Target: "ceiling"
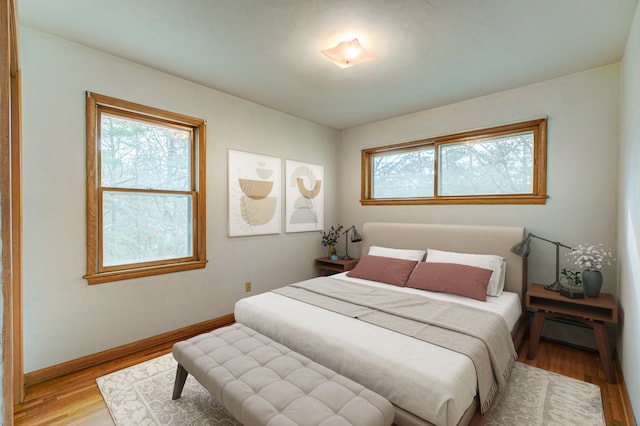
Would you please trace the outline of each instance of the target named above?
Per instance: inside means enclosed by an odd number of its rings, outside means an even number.
[[[22,24],[283,112],[337,129],[343,129],[383,119],[432,108],[620,61],[638,0],[55,0],[18,0],[19,17]],[[327,60],[319,51],[356,36],[375,59],[348,69],[341,69]]]

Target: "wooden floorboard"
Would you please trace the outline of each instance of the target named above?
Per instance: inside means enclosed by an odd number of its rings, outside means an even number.
[[[114,426],[113,422],[95,381],[98,377],[170,352],[172,345],[166,344],[61,377],[33,385],[27,388],[25,402],[15,407],[15,425],[35,425]],[[542,340],[539,345],[536,360],[526,360],[528,342],[526,338],[519,351],[519,361],[534,366],[598,385],[601,389],[606,423],[611,426],[626,425],[635,426],[626,389],[622,380],[618,363],[614,363],[619,384],[612,385],[606,382],[597,352],[592,352]]]

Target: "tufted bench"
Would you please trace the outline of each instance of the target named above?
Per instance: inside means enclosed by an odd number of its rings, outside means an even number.
[[[390,402],[359,384],[324,367],[243,325],[238,323],[175,344],[172,352],[178,364],[173,394],[173,400],[180,398],[186,379],[189,373],[216,398],[234,416],[245,426],[261,425],[276,426],[337,426],[341,425],[388,426],[393,423],[394,411]]]

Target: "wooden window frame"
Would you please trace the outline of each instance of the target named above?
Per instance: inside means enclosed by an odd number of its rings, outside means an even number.
[[[10,425],[14,424],[14,405],[24,401],[23,321],[22,258],[22,227],[22,118],[21,71],[19,53],[19,31],[17,7],[17,1],[9,0],[0,5],[0,85],[0,228],[1,262],[0,273],[2,289],[2,344],[2,412],[0,423]]]
[[[200,269],[206,267],[206,191],[206,124],[204,120],[126,101],[94,93],[86,92],[86,170],[87,176],[86,197],[86,251],[87,273],[84,277],[90,285],[196,269]],[[101,112],[116,113],[120,116],[127,116],[153,123],[160,123],[190,127],[193,131],[194,137],[191,162],[191,190],[186,192],[191,194],[193,207],[192,230],[193,253],[190,257],[124,265],[102,267],[102,215],[101,194],[103,190],[100,181],[100,142],[98,117]],[[136,192],[136,190],[126,189],[126,192]]]
[[[412,205],[435,204],[545,204],[548,197],[546,192],[547,170],[546,154],[547,150],[547,118],[533,120],[489,128],[470,131],[421,140],[364,149],[361,152],[361,205]],[[443,196],[438,194],[438,171],[439,147],[443,145],[519,133],[532,131],[534,136],[533,171],[533,185],[532,192],[527,194],[468,195],[452,196]],[[418,149],[429,145],[433,146],[435,151],[434,174],[434,197],[429,197],[376,199],[372,197],[373,187],[373,160],[376,154]]]

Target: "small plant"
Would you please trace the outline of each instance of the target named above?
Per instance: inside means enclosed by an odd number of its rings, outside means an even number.
[[[581,287],[582,283],[581,272],[579,271],[575,271],[565,268],[561,269],[561,275],[564,280],[569,287]]]
[[[326,247],[335,245],[340,237],[340,233],[343,228],[343,226],[338,223],[337,227],[332,226],[327,232],[322,232],[322,245]]]
[[[596,244],[579,244],[565,255],[578,267],[583,270],[600,270],[604,265],[611,266],[615,260],[613,253],[610,249],[605,248],[603,244],[600,243]]]

